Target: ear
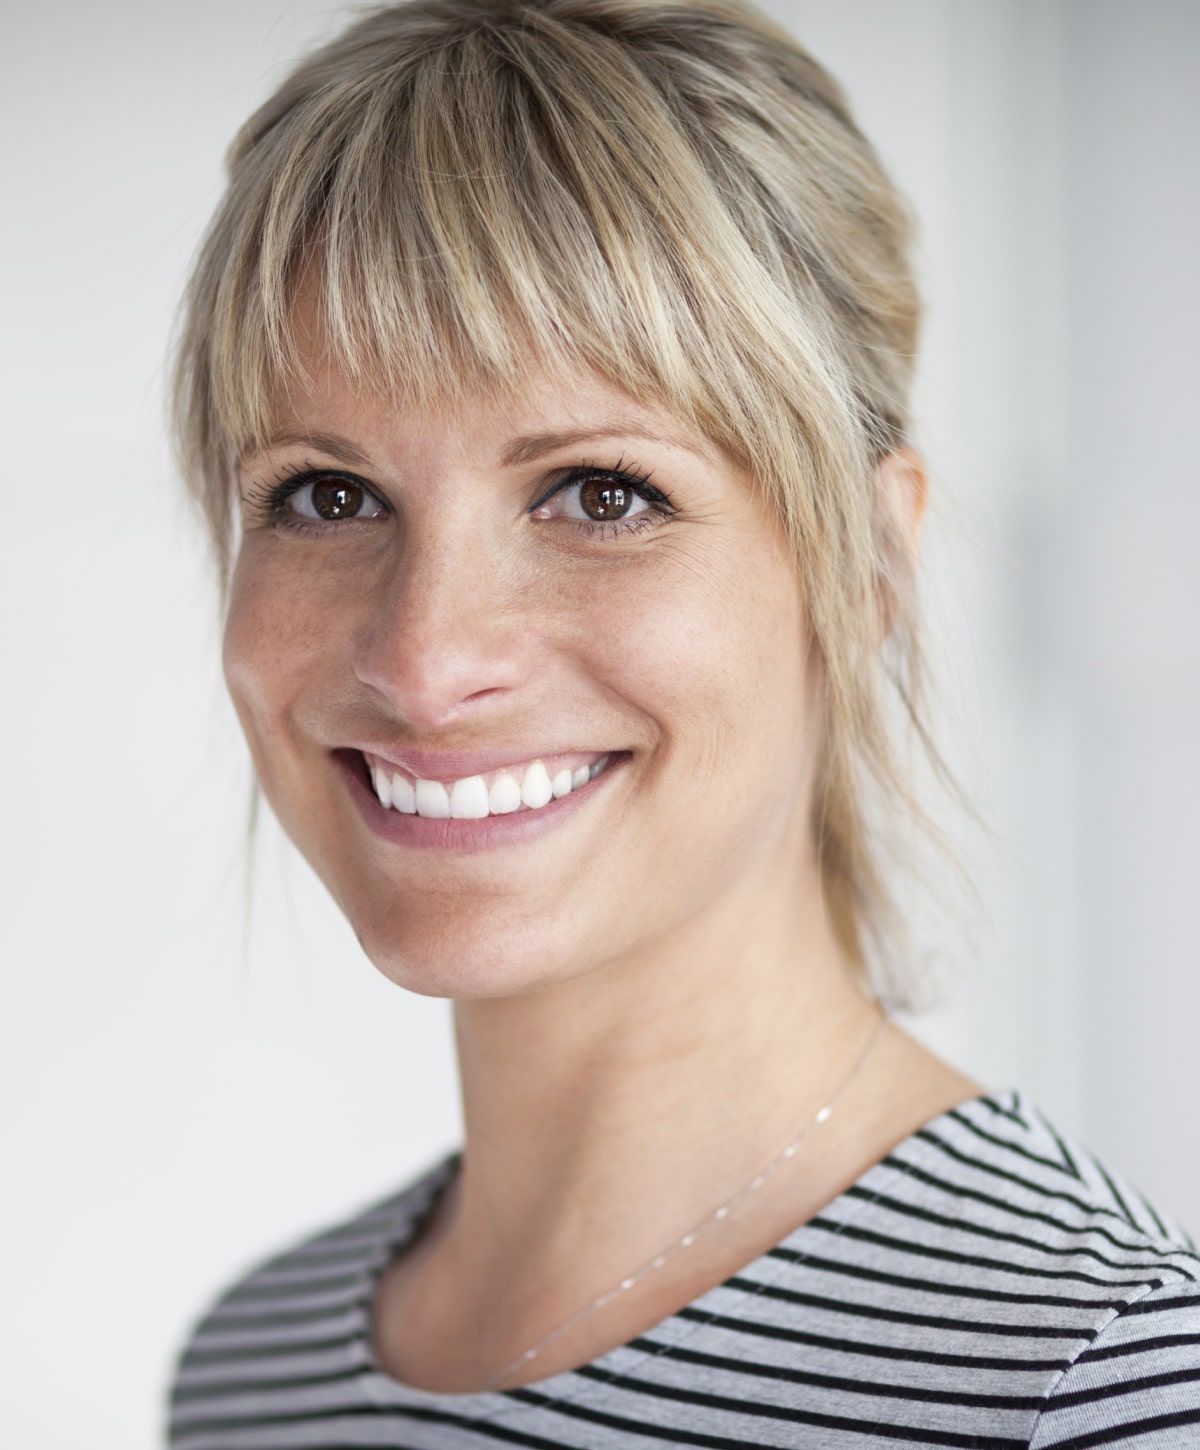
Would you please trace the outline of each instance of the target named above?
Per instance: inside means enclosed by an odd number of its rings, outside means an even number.
[[[891,633],[898,607],[898,601],[893,584],[910,576],[915,571],[919,555],[922,528],[928,501],[928,474],[922,455],[914,448],[902,447],[888,452],[876,466],[874,478],[877,504],[882,525],[882,545],[887,570],[880,582],[880,644]]]

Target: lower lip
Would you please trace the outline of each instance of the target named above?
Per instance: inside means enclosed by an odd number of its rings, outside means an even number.
[[[630,752],[616,753],[601,773],[578,788],[538,809],[529,808],[479,819],[428,818],[383,806],[374,792],[362,753],[353,749],[337,749],[332,752],[368,825],[376,834],[398,845],[464,852],[525,843],[545,835],[586,805],[621,769],[630,757]]]

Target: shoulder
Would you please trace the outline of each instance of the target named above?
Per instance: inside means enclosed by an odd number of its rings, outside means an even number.
[[[1070,1266],[1102,1283],[1122,1283],[1134,1265],[1161,1267],[1168,1277],[1200,1281],[1200,1252],[1191,1233],[1127,1177],[1069,1133],[1060,1131],[1027,1092],[1012,1087],[993,1091],[949,1109],[916,1130],[882,1161],[890,1171],[886,1181],[901,1201],[912,1201],[919,1213],[928,1210],[965,1231],[1021,1247],[1028,1262],[1048,1268]]]
[[[254,1260],[223,1283],[191,1318],[174,1356],[170,1382],[170,1444],[211,1401],[216,1389],[239,1378],[239,1362],[261,1362],[275,1355],[304,1350],[321,1357],[322,1368],[332,1374],[354,1370],[360,1350],[365,1287],[411,1230],[441,1181],[450,1160],[442,1156],[398,1190],[358,1207],[343,1217]]]
[[[380,1255],[389,1253],[397,1240],[409,1233],[444,1178],[454,1155],[443,1155],[412,1177],[403,1187],[358,1206],[336,1220],[301,1235],[277,1249],[253,1258],[249,1265],[230,1277],[212,1296],[192,1325],[198,1331],[228,1311],[236,1311],[242,1304],[253,1300],[267,1284],[282,1284],[290,1275],[309,1283],[320,1273],[332,1278],[372,1270]]]
[[[1134,1439],[1148,1450],[1185,1450],[1200,1443],[1200,1282],[1173,1279],[1156,1287],[1144,1287],[1130,1299],[1108,1310],[1102,1323],[1063,1371],[1041,1402],[1029,1450],[1106,1445]]]
[[[1021,1285],[1021,1332],[1033,1335],[1045,1369],[1035,1386],[1031,1450],[1108,1445],[1134,1438],[1154,1450],[1200,1445],[1200,1258],[1193,1235],[1127,1177],[1053,1122],[1026,1093],[1012,1087],[963,1104],[920,1128],[889,1160],[910,1186],[896,1197],[948,1227],[955,1247],[971,1246],[969,1275],[975,1290],[986,1297]]]

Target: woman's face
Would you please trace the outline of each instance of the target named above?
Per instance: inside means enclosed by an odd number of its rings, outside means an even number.
[[[459,412],[400,413],[366,397],[329,364],[311,326],[305,358],[314,386],[292,394],[276,416],[272,446],[244,460],[239,479],[243,524],[224,639],[223,670],[265,793],[281,824],[333,894],[371,960],[393,981],[421,994],[465,998],[515,995],[575,977],[618,957],[651,949],[661,934],[729,900],[732,888],[771,859],[805,867],[807,804],[819,722],[818,676],[785,539],[752,496],[747,478],[707,440],[591,376],[548,376],[516,405],[483,396]],[[368,760],[413,789],[416,812],[383,806],[373,790]],[[426,818],[425,810],[510,807],[520,791],[519,807],[482,818]],[[302,470],[310,477],[268,512],[266,490]],[[490,762],[427,763],[419,753],[486,753]],[[586,765],[604,752],[617,759],[590,781]],[[623,489],[599,469],[628,475]]]

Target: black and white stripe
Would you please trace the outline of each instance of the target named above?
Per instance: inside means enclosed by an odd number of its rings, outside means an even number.
[[[168,1435],[171,1450],[306,1450],[441,1450],[504,1445],[609,1450],[624,1446],[791,1447],[831,1450],[897,1445],[1075,1450],[1133,1442],[1147,1450],[1200,1448],[1200,1255],[1187,1232],[1078,1143],[1060,1135],[1019,1088],[984,1093],[932,1119],[774,1248],[646,1333],[582,1367],[515,1390],[473,1395],[438,1394],[402,1386],[375,1367],[367,1338],[368,1309],[378,1276],[454,1172],[458,1153],[448,1154],[391,1197],[275,1256],[220,1294],[188,1334],[171,1384]]]

